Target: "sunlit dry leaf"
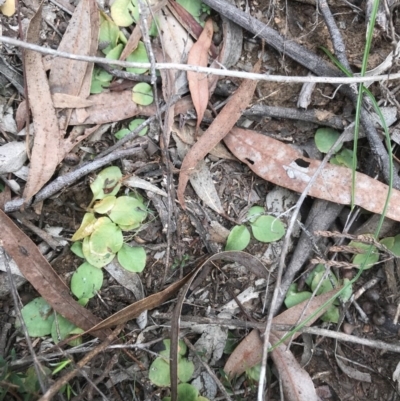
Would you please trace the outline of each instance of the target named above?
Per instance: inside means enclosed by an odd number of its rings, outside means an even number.
[[[21,231],[5,213],[0,210],[0,226],[3,228],[0,231],[0,241],[6,251],[15,262],[24,276],[47,302],[52,306],[52,308],[80,328],[87,330],[99,322],[98,318],[94,316],[91,312],[80,305],[69,295],[69,288],[54,271],[49,263],[39,251],[37,247],[29,237]],[[104,339],[108,332],[102,330],[92,334]]]
[[[225,138],[225,143],[233,154],[257,174],[264,179],[273,183],[300,193],[304,190],[320,164],[320,161],[306,158],[297,150],[276,140],[249,130],[234,128]],[[341,204],[351,204],[352,173],[349,168],[328,164],[321,172],[309,192],[310,196]],[[381,214],[385,203],[388,191],[388,186],[361,173],[356,173],[355,188],[355,204],[374,213]],[[393,189],[386,216],[400,222],[400,191]]]
[[[178,199],[182,206],[185,207],[184,193],[189,177],[194,171],[198,162],[204,158],[210,150],[214,148],[225,136],[232,129],[244,110],[250,102],[257,84],[257,82],[248,80],[243,82],[224,107],[207,130],[191,149],[183,161],[180,172],[178,189],[177,192]],[[261,64],[259,60],[253,69],[253,72],[258,72]]]
[[[90,53],[92,41],[91,8],[91,3],[95,0],[81,0],[78,4],[70,21],[59,46],[58,51],[88,56],[88,55],[95,55]],[[89,63],[71,59],[55,58],[52,62],[51,70],[49,78],[49,83],[52,94],[61,93],[75,96],[79,95]],[[67,127],[72,110],[68,109],[62,112],[59,116],[63,117],[63,129]]]
[[[16,11],[15,0],[5,0],[4,4],[1,6],[0,7],[0,11],[3,15],[7,17],[11,17],[15,12]]]
[[[52,101],[46,74],[43,65],[40,53],[33,51],[25,50],[25,67],[26,77],[30,107],[32,112],[35,134],[28,180],[23,195],[26,201],[32,198],[52,176],[57,166],[60,161],[58,156],[62,138],[62,132],[60,131],[56,114]],[[41,20],[42,6],[39,9],[30,22],[27,33],[27,41],[31,43],[38,44],[41,25]]]
[[[197,115],[197,129],[201,122],[208,103],[209,97],[208,82],[206,74],[192,71],[188,71],[187,75],[190,91]],[[189,52],[188,59],[188,64],[202,67],[206,67],[208,63],[208,54],[212,40],[213,30],[213,23],[211,19],[208,19],[205,24],[204,28],[197,42],[192,47]]]

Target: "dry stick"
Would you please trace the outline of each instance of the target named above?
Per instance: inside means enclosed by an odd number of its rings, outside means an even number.
[[[155,68],[161,70],[173,70],[194,71],[200,73],[210,74],[229,77],[236,77],[245,79],[287,83],[307,83],[311,82],[320,83],[343,84],[363,83],[396,80],[400,78],[400,73],[359,77],[331,76],[322,74],[319,76],[296,76],[270,75],[251,73],[233,70],[204,67],[175,63],[156,63]],[[36,51],[45,54],[71,59],[102,64],[115,65],[123,67],[150,68],[151,63],[139,63],[114,60],[109,60],[99,57],[85,56],[68,53],[47,48],[4,36],[0,36],[0,43],[4,43]],[[327,64],[317,56],[313,56],[318,59],[313,64],[320,62]],[[304,52],[307,49],[300,47],[300,51]],[[337,71],[330,67],[332,71]]]
[[[46,390],[46,386],[43,379],[46,377],[39,361],[33,348],[32,342],[29,335],[25,322],[22,316],[21,309],[19,305],[19,299],[18,294],[12,275],[9,262],[9,257],[2,246],[2,242],[0,240],[0,252],[5,263],[9,282],[13,299],[15,310],[19,321],[23,330],[27,345],[33,360],[35,372],[37,376],[38,382],[40,387],[43,394]]]
[[[217,386],[224,396],[225,400],[232,401],[232,399],[227,392],[224,386],[207,363],[204,362],[199,355],[198,352],[191,342],[185,337],[183,337],[183,340],[188,347],[194,354],[198,360],[212,378],[216,384]]]
[[[79,373],[79,370],[89,363],[94,357],[105,350],[108,346],[118,335],[121,331],[124,325],[119,325],[105,340],[90,352],[77,363],[75,368],[71,371],[67,373],[55,382],[49,389],[38,401],[50,401],[55,394],[66,384]]]
[[[223,0],[204,0],[204,3],[208,5],[221,14],[264,40],[270,45],[280,52],[288,56],[317,75],[322,76],[339,76],[344,74],[307,49],[293,41],[286,41],[280,34],[257,19],[245,13]],[[389,170],[389,158],[381,139],[375,128],[368,112],[362,107],[361,116],[361,121],[373,152],[380,162],[380,167],[386,181],[389,182],[390,173]],[[347,86],[342,86],[339,90],[348,97],[355,105],[357,101],[357,93],[351,88]],[[400,178],[397,174],[393,174],[394,188],[400,189]]]
[[[264,105],[255,105],[243,112],[243,116],[252,119],[266,117],[297,120],[305,121],[314,123],[318,125],[323,125],[342,130],[345,128],[344,119],[343,117],[315,109],[303,110],[292,108],[280,107],[276,107]]]
[[[100,159],[98,159],[86,164],[79,168],[69,173],[59,177],[38,192],[34,199],[33,204],[40,202],[59,192],[62,189],[71,185],[91,172],[117,159],[126,157],[140,152],[142,148],[136,147],[117,151]],[[5,205],[5,212],[8,213],[18,210],[24,203],[24,199],[19,198],[15,200],[7,202]]]

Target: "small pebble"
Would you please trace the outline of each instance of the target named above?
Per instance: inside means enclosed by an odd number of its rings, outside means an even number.
[[[346,335],[347,334],[351,335],[354,330],[356,327],[353,325],[348,323],[344,323],[342,327],[343,327],[343,331]]]
[[[366,302],[363,302],[361,306],[362,306],[362,308],[367,315],[371,314],[373,311],[374,307],[372,303],[368,301],[364,301]]]
[[[365,295],[369,300],[376,301],[380,299],[380,295],[378,291],[375,289],[371,289],[367,291],[366,291]]]
[[[386,320],[386,318],[384,314],[380,312],[375,312],[372,318],[373,323],[377,326],[380,326],[384,324]]]
[[[396,314],[397,310],[397,306],[394,304],[388,304],[385,306],[385,310],[389,317],[394,318]]]

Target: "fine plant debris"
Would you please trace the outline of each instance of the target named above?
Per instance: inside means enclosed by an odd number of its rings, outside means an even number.
[[[399,8],[395,0],[358,2],[314,0],[285,1],[183,0],[50,1],[0,0],[0,400],[107,400],[122,399],[176,401],[251,400],[397,400],[400,396],[398,336],[400,332],[400,172]]]

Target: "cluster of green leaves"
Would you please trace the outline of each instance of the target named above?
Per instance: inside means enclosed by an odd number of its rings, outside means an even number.
[[[308,291],[303,291],[299,292],[296,283],[291,284],[287,293],[285,300],[285,304],[288,309],[312,297],[312,293],[318,288],[316,295],[320,295],[328,292],[340,285],[348,283],[349,279],[344,279],[343,283],[339,282],[335,275],[331,272],[326,273],[326,269],[324,265],[318,264],[307,278],[306,283],[312,292]],[[321,319],[326,322],[338,323],[339,319],[339,311],[337,299],[322,316]],[[342,295],[342,300],[346,302],[351,297],[352,291],[352,287],[348,286],[346,290]]]
[[[70,250],[85,260],[74,273],[71,280],[71,290],[81,305],[86,305],[90,299],[101,289],[103,282],[103,272],[101,268],[117,257],[119,263],[126,269],[132,272],[142,272],[146,263],[146,253],[143,247],[134,247],[124,243],[123,232],[138,229],[146,218],[148,213],[142,197],[138,194],[130,194],[126,196],[116,196],[121,187],[122,174],[120,168],[112,166],[101,171],[90,186],[93,194],[93,198],[86,214],[79,228],[72,238],[74,242]],[[44,299],[39,297],[24,306],[21,310],[29,335],[33,337],[39,337],[50,335],[55,343],[63,340],[71,334],[79,334],[83,331],[60,315],[54,313],[51,307]],[[81,339],[72,341],[69,345],[78,345]],[[19,322],[15,324],[19,329]]]
[[[194,370],[194,364],[185,357],[187,350],[186,344],[180,339],[178,349],[178,378],[181,383],[178,386],[178,401],[208,401],[208,399],[199,395],[198,390],[192,385],[187,383],[192,377]],[[152,363],[149,370],[149,380],[155,385],[161,387],[168,387],[171,385],[170,380],[170,340],[166,338],[163,342],[164,350],[160,351],[160,356],[155,359]],[[165,397],[162,401],[170,401],[170,397]]]
[[[285,227],[279,219],[270,215],[266,215],[263,207],[259,206],[252,206],[247,213],[247,220],[251,228],[253,235],[258,241],[268,243],[277,241],[285,235]],[[249,244],[251,237],[250,232],[246,225],[240,225],[233,227],[227,239],[225,250],[230,251],[234,250],[239,251],[244,250]]]
[[[348,279],[338,280],[335,275],[331,272],[325,275],[326,269],[323,264],[318,264],[308,277],[306,283],[312,292],[308,291],[298,291],[297,284],[293,283],[289,289],[285,299],[285,306],[289,308],[310,298],[314,290],[319,286],[316,295],[323,294],[330,291],[335,287],[345,285],[350,282]],[[377,246],[371,244],[374,235],[367,235],[365,239],[366,242],[352,241],[347,246],[357,249],[357,253],[352,258],[352,263],[356,268],[364,270],[369,269],[375,265],[379,260],[380,254]],[[394,237],[387,237],[380,240],[380,244],[385,246],[388,250],[396,256],[400,258],[400,234]],[[336,303],[332,305],[322,317],[322,321],[337,323],[339,318],[339,311]],[[341,295],[343,301],[347,301],[351,297],[352,288],[350,284]]]
[[[117,60],[119,59],[126,44],[127,40],[119,28],[119,26],[128,26],[137,21],[138,17],[138,8],[137,1],[116,0],[111,7],[111,15],[113,19],[109,18],[106,14],[100,12],[100,21],[101,19],[99,38],[99,45],[107,60]],[[95,67],[92,74],[91,93],[94,94],[100,93],[110,85],[113,76],[100,67]],[[142,105],[149,105],[154,101],[152,87],[147,83],[142,82],[135,85],[132,90],[132,100],[136,103]],[[137,47],[125,60],[129,62],[148,63],[149,61],[146,49],[143,42],[139,42]],[[126,71],[137,74],[142,74],[147,72],[147,68],[132,68],[126,68]],[[157,30],[153,22],[151,34],[157,35]],[[130,11],[129,4],[132,9],[132,14]]]
[[[332,147],[340,136],[339,132],[331,128],[324,127],[317,130],[314,138],[316,145],[319,151],[323,153],[327,153]],[[342,148],[342,144],[335,149],[335,155],[330,160],[331,163],[337,165],[352,168],[353,160],[353,150],[345,148]]]
[[[115,137],[119,140],[126,136],[127,135],[132,131],[133,131],[137,128],[143,123],[145,122],[145,120],[140,118],[136,118],[136,119],[131,120],[128,126],[128,128],[123,128],[118,131],[115,133]],[[144,127],[138,134],[139,136],[143,136],[147,134],[148,128],[149,127]]]
[[[90,186],[93,194],[92,207],[85,215],[79,228],[72,238],[73,244],[71,251],[86,260],[77,270],[72,277],[71,284],[71,290],[83,306],[100,289],[103,281],[103,274],[101,268],[108,264],[116,257],[121,266],[130,271],[138,273],[144,270],[146,262],[146,254],[143,247],[133,247],[124,243],[123,232],[138,229],[146,218],[148,213],[142,197],[138,194],[131,193],[127,196],[116,196],[121,187],[122,172],[118,167],[112,166],[101,171]]]

